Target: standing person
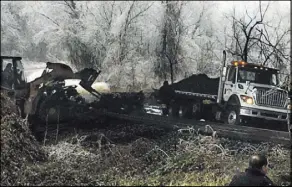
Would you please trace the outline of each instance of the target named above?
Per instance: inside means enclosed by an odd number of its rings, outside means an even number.
[[[273,182],[267,177],[268,165],[268,161],[266,157],[262,155],[252,155],[249,161],[249,168],[246,169],[245,172],[240,173],[234,176],[229,186],[275,186]]]
[[[164,81],[163,85],[159,90],[159,98],[161,99],[162,103],[166,105],[166,108],[163,108],[163,115],[168,115],[169,111],[169,109],[171,101],[174,97],[175,92],[174,91],[170,85],[169,85],[168,81]]]

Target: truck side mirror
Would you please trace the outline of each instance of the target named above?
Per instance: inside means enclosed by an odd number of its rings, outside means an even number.
[[[249,86],[250,85],[250,81],[246,81],[246,85]]]
[[[247,88],[245,92],[245,94],[247,94],[247,90],[248,90],[250,85],[250,81],[246,81]]]
[[[225,67],[223,67],[222,74],[223,77],[225,77],[227,72],[227,68]]]
[[[226,64],[226,52],[227,51],[223,50],[223,65],[225,68]]]

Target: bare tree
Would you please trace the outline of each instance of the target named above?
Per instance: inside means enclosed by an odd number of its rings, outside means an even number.
[[[266,13],[270,5],[270,1],[264,9],[260,0],[259,2],[258,12],[254,16],[250,16],[247,10],[245,15],[250,19],[247,23],[244,18],[237,18],[235,15],[235,7],[231,19],[227,15],[226,18],[230,20],[232,24],[232,36],[230,36],[233,42],[232,42],[231,46],[227,47],[227,51],[233,55],[241,58],[241,60],[248,61],[251,59],[250,53],[257,51],[263,59],[262,64],[265,65],[273,56],[273,60],[276,64],[280,64],[284,61],[281,59],[289,60],[289,55],[285,54],[281,48],[283,45],[283,38],[289,34],[290,29],[287,30],[280,34],[272,33],[266,27],[270,27],[267,21],[265,21],[265,17]],[[272,35],[277,38],[274,40],[274,42],[271,36]],[[257,16],[259,13],[259,17]]]
[[[80,10],[77,6],[76,1],[71,0],[69,1],[65,1],[60,4],[65,8],[64,10],[67,14],[68,15],[67,30],[65,39],[65,47],[66,45],[69,52],[69,53],[68,57],[72,64],[74,64],[78,69],[86,66],[88,67],[92,67],[99,66],[97,58],[95,53],[93,53],[91,46],[86,43],[87,42],[82,41],[78,35],[78,31],[79,32],[85,28],[82,22],[80,17],[82,10]]]
[[[283,64],[283,60],[291,61],[290,60],[291,56],[290,58],[289,54],[286,54],[286,50],[287,43],[284,42],[283,38],[288,35],[291,31],[292,30],[288,29],[282,33],[280,34],[276,32],[272,33],[269,33],[266,28],[267,27],[269,26],[265,25],[262,27],[265,29],[258,29],[256,30],[260,33],[260,37],[256,40],[258,41],[257,46],[259,47],[260,51],[260,52],[264,57],[263,65],[266,65],[267,62],[273,58],[270,57],[274,57],[273,60],[276,62],[275,66],[282,66]],[[272,40],[270,36],[268,36],[272,34],[275,39],[273,43]]]
[[[153,2],[141,2],[131,1],[129,2],[116,3],[115,7],[115,11],[112,16],[113,22],[110,21],[111,14],[109,10],[106,14],[102,11],[100,13],[104,19],[102,20],[108,20],[107,23],[111,22],[109,35],[108,35],[111,40],[111,42],[105,44],[107,50],[105,59],[103,62],[105,67],[112,68],[119,68],[115,71],[114,75],[111,71],[110,74],[111,80],[116,79],[114,84],[124,84],[122,79],[120,77],[128,77],[127,81],[131,84],[132,90],[138,86],[137,81],[137,60],[142,60],[146,50],[147,50],[147,47],[143,47],[144,43],[144,34],[143,27],[145,21],[145,17],[153,4]],[[107,8],[111,9],[110,7]],[[117,75],[121,76],[119,77]]]
[[[132,1],[128,11],[126,17],[125,23],[123,27],[123,30],[120,31],[119,38],[120,53],[119,56],[119,62],[122,62],[126,56],[129,51],[127,43],[127,37],[130,33],[129,34],[129,29],[132,28],[132,30],[136,30],[134,29],[133,28],[133,23],[147,11],[153,4],[153,3],[150,4],[137,11],[137,8],[135,9],[137,3],[136,1]]]
[[[159,55],[160,57],[161,62],[158,69],[158,75],[163,76],[165,80],[166,78],[168,73],[164,72],[169,70],[170,74],[171,81],[173,84],[174,78],[175,66],[182,60],[179,56],[181,48],[180,44],[181,40],[181,35],[183,31],[182,23],[180,19],[182,9],[185,3],[186,2],[179,2],[167,1],[165,2],[166,3],[162,2],[165,6],[166,8],[165,12],[164,25],[162,31],[162,48]],[[169,65],[166,65],[166,61],[167,63]]]
[[[258,20],[257,17],[258,12],[253,18],[249,15],[247,9],[246,12],[246,16],[248,16],[250,20],[248,21],[250,22],[246,22],[244,18],[240,18],[240,19],[236,18],[235,13],[236,11],[234,7],[233,11],[233,15],[231,17],[233,34],[232,37],[235,42],[235,49],[233,48],[228,48],[228,53],[229,51],[232,55],[241,57],[242,60],[247,61],[249,51],[251,50],[252,46],[256,44],[257,41],[252,43],[251,43],[254,39],[259,37],[259,34],[255,32],[256,28],[257,27],[262,24],[267,10],[269,6],[269,3],[267,6],[264,12],[262,12],[262,10],[261,1],[259,5],[260,18]]]

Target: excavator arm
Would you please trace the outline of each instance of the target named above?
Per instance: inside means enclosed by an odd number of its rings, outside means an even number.
[[[81,80],[79,84],[82,87],[94,96],[98,98],[100,98],[100,93],[96,91],[96,90],[92,88],[92,85],[97,78],[101,72],[100,70],[97,71],[91,68],[85,68],[79,72],[75,73],[75,77]]]
[[[86,90],[91,93],[97,93],[95,94],[99,93],[91,87],[101,72],[100,70],[96,70],[91,68],[86,68],[78,72],[74,73],[71,71],[58,70],[56,69],[50,72],[49,72],[47,68],[46,68],[41,76],[33,81],[32,80],[29,84],[31,85],[31,89],[36,90],[38,89],[41,84],[45,84],[51,81],[63,81],[66,79],[79,79],[80,81],[80,86],[81,86]]]
[[[96,90],[92,88],[92,85],[97,78],[101,72],[100,70],[95,70],[91,68],[86,68],[78,72],[74,73],[70,67],[66,69],[58,68],[58,63],[55,63],[55,68],[51,72],[49,67],[47,67],[44,71],[42,75],[34,80],[28,83],[29,87],[29,95],[25,102],[24,110],[26,114],[34,114],[36,113],[39,100],[39,96],[40,88],[41,85],[46,86],[47,83],[52,82],[56,82],[54,81],[60,82],[64,81],[66,79],[79,79],[80,81],[79,85],[82,87],[94,96],[98,98],[100,98],[100,93],[96,91]]]

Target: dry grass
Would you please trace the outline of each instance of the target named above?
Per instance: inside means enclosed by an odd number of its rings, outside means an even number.
[[[174,146],[170,147],[175,140],[168,138],[174,136],[168,134],[161,138],[160,141],[141,137],[135,140],[129,139],[129,142],[117,143],[112,143],[111,139],[103,134],[97,132],[88,136],[82,134],[64,139],[55,145],[52,144],[45,147],[49,153],[49,161],[45,163],[27,167],[19,178],[17,182],[21,184],[40,185],[168,185],[187,185],[220,186],[228,184],[236,171],[243,171],[247,166],[248,155],[260,152],[267,152],[269,157],[270,163],[275,167],[270,170],[269,175],[278,185],[287,185],[289,181],[289,151],[278,145],[275,146],[267,144],[251,144],[243,142],[233,142],[229,140],[188,134],[179,134],[175,152]]]

